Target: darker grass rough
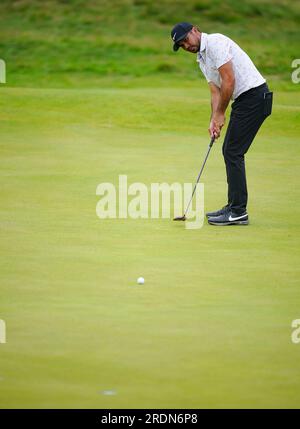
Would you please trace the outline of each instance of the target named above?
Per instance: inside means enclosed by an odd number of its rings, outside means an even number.
[[[7,85],[12,86],[86,86],[89,81],[96,85],[108,78],[117,85],[123,75],[134,79],[140,77],[150,80],[155,77],[164,77],[169,74],[174,78],[194,80],[200,75],[191,71],[194,58],[187,57],[181,53],[175,55],[171,50],[170,27],[178,21],[189,20],[199,26],[201,30],[209,33],[216,32],[224,33],[233,38],[254,60],[259,69],[265,74],[276,76],[281,80],[290,81],[292,59],[299,57],[299,45],[300,3],[292,1],[247,0],[242,2],[235,0],[220,1],[192,0],[188,2],[164,0],[157,2],[146,0],[118,0],[113,2],[106,0],[41,1],[33,0],[2,0],[0,7],[0,24],[1,28],[0,49],[0,57],[7,61]]]

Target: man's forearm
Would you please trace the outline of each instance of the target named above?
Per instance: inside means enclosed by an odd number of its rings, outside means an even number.
[[[211,96],[211,115],[210,119],[212,119],[212,117],[217,111],[220,99],[220,91],[215,91]]]
[[[234,80],[230,79],[231,80],[223,80],[222,83],[220,90],[220,95],[218,104],[216,110],[217,113],[225,114],[225,112],[229,103],[231,97],[233,93],[234,87]]]

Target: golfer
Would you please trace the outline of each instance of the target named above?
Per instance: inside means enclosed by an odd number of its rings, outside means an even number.
[[[209,223],[215,225],[247,225],[249,221],[247,210],[247,202],[248,198],[244,157],[265,118],[271,114],[272,106],[272,93],[269,89],[264,78],[259,72],[247,54],[232,40],[226,36],[218,33],[212,34],[200,32],[198,28],[187,22],[183,22],[174,26],[171,32],[171,36],[174,43],[172,50],[176,51],[181,48],[197,56],[197,61],[201,70],[207,81],[211,92],[211,115],[209,127],[209,132],[211,137],[219,138],[225,122],[225,113],[229,103],[232,99],[230,119],[222,148],[226,169],[228,188],[228,200],[226,205],[220,210],[206,214]]]

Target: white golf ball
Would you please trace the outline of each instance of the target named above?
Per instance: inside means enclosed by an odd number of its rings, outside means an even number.
[[[144,284],[145,281],[143,277],[139,277],[137,280],[137,283],[140,284]]]

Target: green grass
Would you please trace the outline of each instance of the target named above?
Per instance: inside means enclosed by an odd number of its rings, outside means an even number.
[[[0,344],[0,407],[103,407],[299,407],[300,393],[299,357],[300,346],[291,342],[291,321],[299,317],[299,162],[300,104],[295,94],[276,90],[273,116],[267,119],[247,156],[250,227],[216,228],[205,224],[202,229],[190,231],[168,219],[100,220],[96,215],[96,186],[102,182],[118,183],[118,174],[127,174],[129,182],[182,182],[193,181],[202,161],[208,142],[209,95],[204,81],[197,86],[151,87],[61,90],[57,89],[1,88],[1,158],[0,317],[7,323],[7,344]],[[224,203],[226,191],[221,146],[219,141],[213,148],[204,176],[206,209],[216,209]],[[145,286],[136,285],[136,278],[145,276]],[[116,390],[115,396],[104,396],[101,391]]]
[[[103,0],[44,1],[32,0],[2,0],[0,7],[0,57],[7,62],[7,82],[9,86],[52,87],[98,87],[110,80],[115,85],[138,78],[150,79],[157,77],[164,81],[170,77],[174,80],[197,80],[199,75],[194,65],[195,58],[182,52],[174,54],[169,32],[176,22],[184,20],[192,21],[204,32],[213,33],[220,32],[232,37],[253,59],[263,74],[277,76],[289,83],[291,79],[291,62],[299,56],[300,32],[300,3],[290,0],[246,0],[242,2],[235,0],[192,0],[185,2],[178,0],[162,0],[158,2],[147,0],[119,0],[115,1]]]
[[[291,321],[299,318],[299,169],[300,119],[299,86],[291,82],[292,60],[299,57],[300,4],[290,0],[211,0],[160,0],[87,0],[2,0],[0,6],[0,58],[7,62],[7,85],[0,85],[1,130],[0,135],[0,316],[7,324],[7,344],[0,344],[0,408],[20,408],[209,407],[300,407],[299,345],[291,343]],[[221,32],[233,38],[253,59],[274,92],[274,110],[261,129],[247,157],[250,227],[216,228],[205,224],[200,230],[189,230],[169,219],[99,219],[96,215],[97,185],[102,182],[118,183],[118,174],[127,174],[129,183],[193,182],[198,171],[208,144],[209,92],[192,55],[171,50],[170,28],[181,19],[191,21],[208,33]],[[214,145],[204,176],[206,210],[216,209],[224,204],[227,191],[220,141]],[[145,286],[135,284],[138,276],[145,276]],[[115,390],[114,396],[103,396],[104,390]]]

